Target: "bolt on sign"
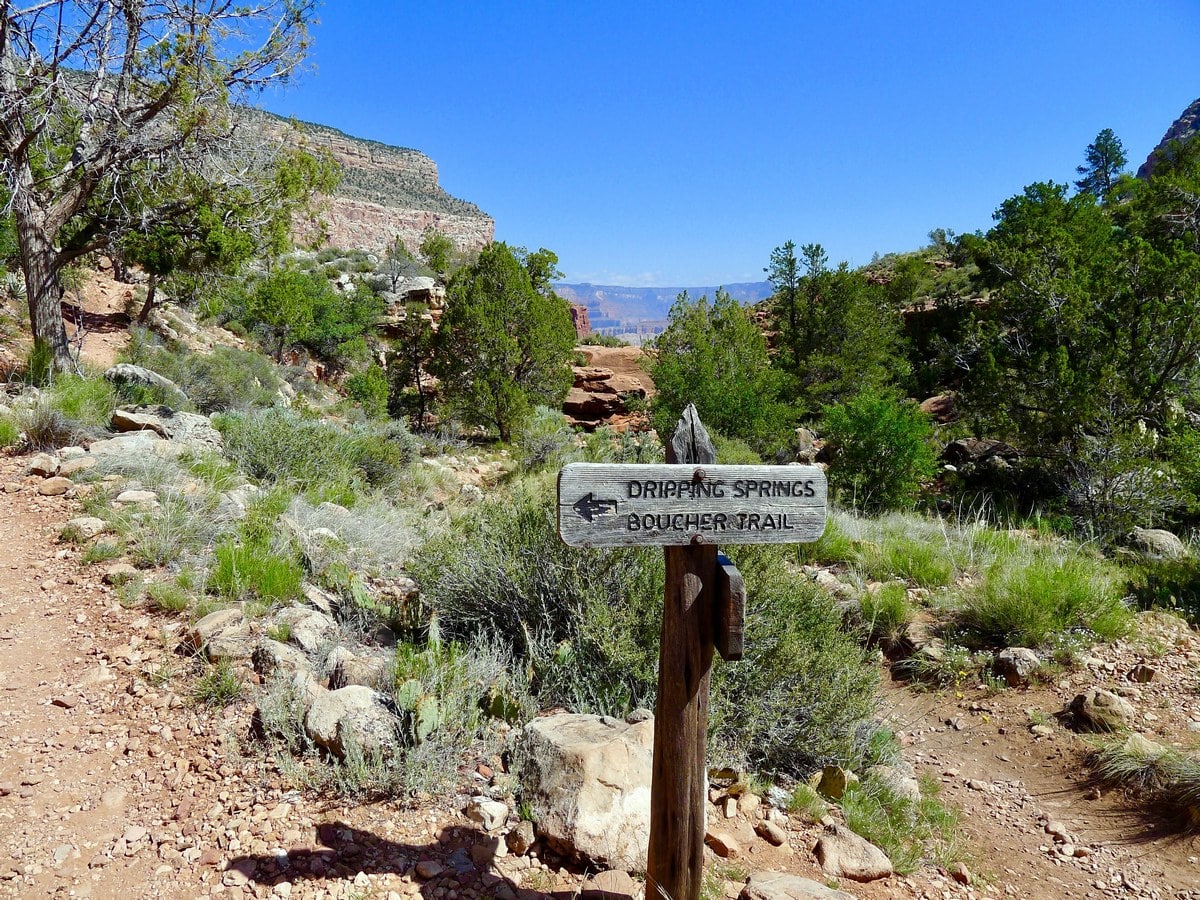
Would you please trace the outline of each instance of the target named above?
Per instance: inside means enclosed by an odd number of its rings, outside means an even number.
[[[647,869],[647,897],[698,900],[701,891],[707,791],[706,736],[710,673],[714,649],[728,662],[743,658],[746,589],[741,574],[716,544],[795,543],[816,541],[825,530],[827,485],[823,471],[817,466],[718,466],[713,445],[693,405],[687,406],[666,449],[668,462],[662,465],[570,464],[561,470],[558,483],[558,526],[561,539],[572,548],[664,546],[666,573],[654,733],[651,823]]]
[[[560,538],[571,547],[598,547],[661,545],[784,543],[816,541],[824,531],[827,487],[825,475],[818,466],[751,466],[678,464],[638,465],[572,463],[561,470],[558,488],[558,523]]]

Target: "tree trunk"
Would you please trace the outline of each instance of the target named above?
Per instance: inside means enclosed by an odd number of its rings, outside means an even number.
[[[75,367],[62,314],[63,289],[59,279],[58,252],[54,246],[49,229],[38,215],[29,209],[14,209],[23,273],[25,278],[32,335],[35,343],[43,343],[51,350],[54,370],[67,371]]]
[[[155,305],[157,282],[157,276],[152,271],[149,275],[146,300],[138,316],[137,321],[140,324],[144,324]]]

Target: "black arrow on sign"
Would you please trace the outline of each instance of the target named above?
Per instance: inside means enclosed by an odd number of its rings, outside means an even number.
[[[587,494],[572,505],[576,512],[590,524],[598,515],[615,512],[617,508],[617,500],[595,499],[593,492]]]

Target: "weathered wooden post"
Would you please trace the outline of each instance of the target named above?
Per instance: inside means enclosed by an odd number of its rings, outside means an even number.
[[[717,552],[716,543],[785,543],[815,541],[824,530],[827,486],[823,470],[814,466],[717,466],[712,443],[693,406],[688,405],[667,447],[667,465],[568,464],[559,474],[558,521],[560,538],[571,547],[663,545],[665,550],[666,578],[655,725],[647,899],[698,900],[702,881],[707,781],[706,748],[710,672],[714,648],[728,661],[741,660],[743,649],[745,586],[731,560]]]
[[[675,900],[698,900],[702,880],[707,781],[706,753],[710,675],[714,644],[717,545],[696,541],[687,546],[665,546],[665,589],[654,736],[650,834],[647,875],[647,897],[667,896]],[[703,481],[703,466],[717,463],[714,446],[693,405],[687,406],[666,449],[667,463],[696,465],[692,480]]]

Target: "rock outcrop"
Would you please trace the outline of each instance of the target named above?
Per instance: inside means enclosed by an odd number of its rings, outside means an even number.
[[[563,411],[571,423],[590,430],[602,425],[608,425],[618,429],[629,427],[634,417],[630,412],[628,400],[646,400],[654,393],[654,386],[648,374],[640,364],[641,350],[633,347],[587,347],[582,352],[588,357],[589,365],[574,367],[574,383],[563,404]]]
[[[1150,154],[1137,172],[1138,178],[1147,179],[1152,175],[1156,165],[1169,151],[1171,143],[1177,141],[1183,142],[1192,139],[1200,130],[1200,97],[1193,102],[1169,128],[1160,142]]]
[[[385,251],[398,236],[410,251],[416,250],[426,229],[432,228],[449,237],[458,251],[476,251],[492,241],[494,234],[494,221],[474,204],[451,196],[440,185],[436,162],[418,151],[353,137],[333,128],[301,122],[296,130],[282,118],[261,111],[247,110],[245,114],[248,126],[276,139],[280,135],[308,150],[326,151],[342,166],[342,178],[323,213],[327,245]]]

